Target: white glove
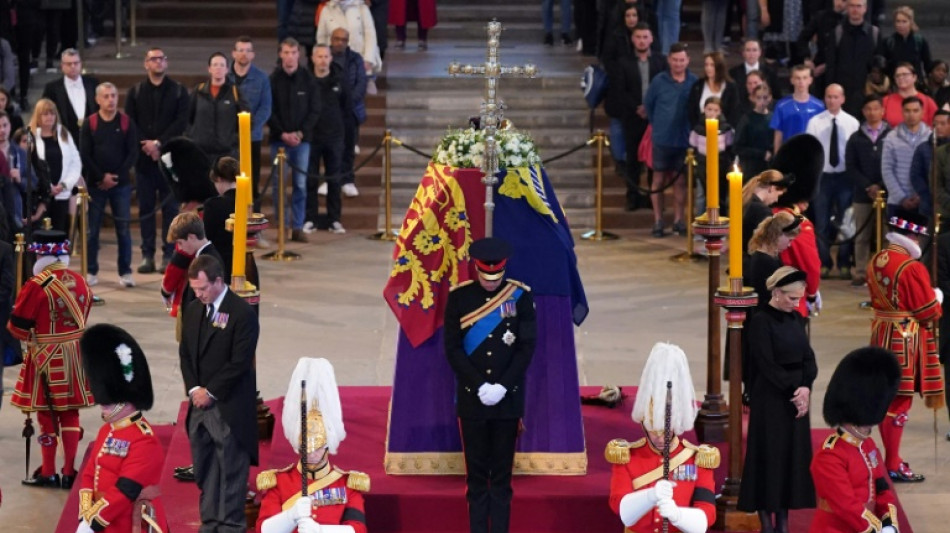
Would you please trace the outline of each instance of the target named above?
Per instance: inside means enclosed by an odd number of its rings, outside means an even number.
[[[884,526],[881,531],[881,533],[897,533],[897,531],[893,526],[889,525],[888,526]]]
[[[655,505],[656,501],[654,494],[655,486],[648,489],[642,489],[628,494],[623,497],[619,504],[619,515],[624,525],[630,527],[638,521]]]
[[[162,163],[168,168],[173,168],[171,152],[166,152],[166,153],[162,155],[160,159],[161,159]]]
[[[310,497],[300,497],[288,511],[290,518],[297,522],[303,519],[311,517],[312,509],[312,501]]]
[[[942,304],[944,300],[944,295],[941,289],[936,287],[934,288],[933,289],[938,303]]]
[[[498,403],[502,400],[507,392],[507,389],[503,386],[499,384],[490,384],[482,400],[483,404],[490,406],[496,405]]]
[[[321,533],[321,526],[311,518],[307,517],[302,519],[297,522],[297,529],[298,533]]]
[[[486,398],[485,395],[491,386],[489,383],[485,382],[479,387],[478,392],[478,396],[480,400],[484,403]]]
[[[674,483],[664,479],[665,480],[660,480],[653,486],[651,496],[654,502],[666,499],[672,500]]]
[[[681,510],[671,498],[664,498],[659,500],[656,506],[660,516],[667,519],[672,523],[678,522],[681,516]]]
[[[91,527],[85,520],[81,520],[76,530],[76,533],[93,533],[94,530]]]

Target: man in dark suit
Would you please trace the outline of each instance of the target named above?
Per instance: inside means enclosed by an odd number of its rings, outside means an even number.
[[[82,62],[79,52],[72,47],[61,52],[61,69],[64,76],[46,84],[42,96],[51,100],[55,103],[63,124],[69,132],[76,144],[80,149],[80,129],[85,118],[91,114],[97,112],[99,108],[95,98],[95,90],[99,83],[97,79],[90,77],[82,76]]]
[[[198,255],[188,269],[189,284],[197,298],[184,310],[182,338],[179,349],[181,371],[190,402],[187,424],[196,480],[201,491],[199,507],[202,524],[199,531],[203,533],[244,533],[247,527],[244,509],[249,467],[258,463],[258,449],[256,415],[256,377],[253,363],[259,334],[258,318],[251,306],[227,288],[220,261],[208,255]]]
[[[728,73],[735,83],[739,93],[739,102],[744,103],[750,99],[746,85],[746,76],[753,71],[758,71],[762,74],[762,78],[768,84],[775,101],[781,98],[786,91],[784,86],[780,86],[777,74],[773,68],[761,60],[762,51],[760,42],[756,39],[749,39],[744,42],[742,54],[743,62],[731,68]]]
[[[240,171],[238,162],[234,157],[224,156],[213,163],[210,175],[219,195],[208,199],[204,202],[202,213],[205,231],[207,237],[220,254],[223,264],[226,280],[230,280],[233,257],[233,234],[226,229],[226,222],[235,211],[236,191],[236,179]]]
[[[505,265],[510,253],[510,245],[499,239],[490,238],[477,241],[471,245],[470,250],[479,278],[456,285],[449,294],[444,319],[444,345],[448,360],[456,376],[456,402],[461,431],[467,474],[467,493],[471,533],[504,533],[508,531],[512,494],[511,481],[517,435],[525,404],[524,386],[526,373],[535,349],[536,337],[536,316],[530,289],[517,281],[504,279]]]

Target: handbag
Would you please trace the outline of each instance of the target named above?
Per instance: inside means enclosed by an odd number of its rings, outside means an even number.
[[[581,80],[581,88],[585,99],[589,108],[593,109],[599,106],[605,97],[608,83],[608,75],[600,64],[590,64],[584,69]]]

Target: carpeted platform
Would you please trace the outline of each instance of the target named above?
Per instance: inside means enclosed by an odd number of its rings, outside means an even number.
[[[388,476],[383,473],[384,440],[390,393],[390,387],[340,387],[347,437],[333,461],[338,467],[366,472],[372,477],[372,489],[366,500],[368,527],[372,533],[464,532],[468,530],[467,511],[464,495],[464,482],[462,476]],[[583,411],[589,474],[580,477],[515,476],[511,529],[513,533],[621,532],[623,526],[607,506],[610,466],[603,458],[603,451],[609,439],[621,437],[633,440],[642,437],[642,432],[629,418],[632,396],[618,409],[584,406]],[[185,429],[184,431],[184,405],[177,425],[155,427],[166,448],[161,487],[172,531],[178,533],[195,532],[198,528],[198,492],[195,484],[178,482],[172,478],[172,468],[191,462]],[[280,416],[282,399],[267,402],[277,418],[274,441],[261,443],[261,466],[252,470],[252,478],[262,468],[284,467],[295,460],[294,452],[283,437]],[[63,511],[56,533],[75,532],[77,501],[75,488]],[[791,531],[807,531],[813,511],[791,512]],[[728,462],[728,449],[720,445],[724,460],[716,475],[718,485],[723,482]],[[828,433],[826,429],[813,430],[813,444],[818,447]],[[899,509],[901,532],[912,532],[903,509]],[[596,394],[598,387],[584,387],[581,394]],[[624,394],[634,395],[635,387],[627,387]],[[687,434],[686,439],[696,443],[695,435]]]

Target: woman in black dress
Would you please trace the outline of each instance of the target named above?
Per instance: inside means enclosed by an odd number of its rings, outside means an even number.
[[[815,489],[808,469],[812,458],[809,417],[810,389],[817,375],[815,357],[804,327],[804,320],[796,309],[805,292],[805,273],[784,265],[768,278],[767,287],[771,295],[769,305],[758,310],[751,319],[747,333],[754,375],[751,385],[751,402],[745,462],[737,508],[747,512],[758,512],[764,533],[788,533],[788,510],[815,507]]]

